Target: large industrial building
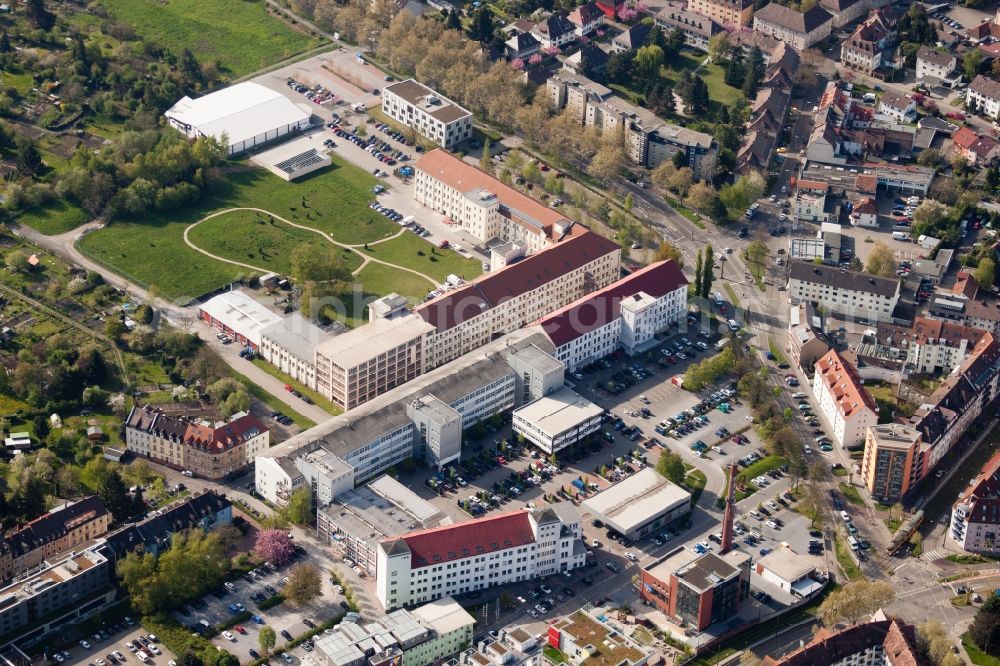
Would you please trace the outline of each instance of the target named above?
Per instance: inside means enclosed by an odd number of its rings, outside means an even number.
[[[639,539],[654,533],[689,513],[691,509],[691,494],[664,478],[653,467],[646,467],[635,474],[586,499],[581,505],[597,519],[629,540]]]
[[[164,113],[170,125],[192,139],[205,136],[221,139],[227,137],[229,154],[234,155],[272,142],[280,138],[309,127],[311,114],[281,93],[254,82],[243,82],[195,99],[185,96]]]
[[[508,512],[443,527],[412,532],[381,542],[378,548],[376,575],[376,596],[385,610],[437,600],[445,596],[459,595],[508,583],[531,580],[583,566],[587,552],[581,539],[582,533],[579,514],[567,502],[552,507]]]

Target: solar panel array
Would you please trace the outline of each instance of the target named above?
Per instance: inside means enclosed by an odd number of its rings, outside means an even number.
[[[310,149],[310,150],[279,162],[275,166],[285,173],[292,174],[303,169],[323,162],[324,158],[318,154],[317,149]]]

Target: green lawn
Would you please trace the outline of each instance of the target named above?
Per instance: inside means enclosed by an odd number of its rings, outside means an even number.
[[[395,292],[407,298],[414,304],[421,302],[434,287],[431,283],[413,274],[379,264],[369,263],[356,277],[356,282],[361,286],[366,297],[373,295],[378,297]]]
[[[202,222],[189,232],[189,240],[203,250],[222,257],[260,267],[269,271],[287,275],[292,272],[291,258],[295,249],[303,245],[310,245],[318,252],[336,252],[341,255],[346,266],[352,271],[361,265],[362,259],[353,251],[341,249],[325,241],[316,233],[290,226],[279,221],[269,221],[267,214],[251,211],[234,211]]]
[[[862,573],[856,564],[850,552],[849,546],[840,539],[839,536],[835,536],[835,550],[837,559],[846,576],[848,581],[852,581],[862,577]]]
[[[173,299],[193,299],[253,271],[211,259],[186,246],[182,240],[185,227],[211,212],[234,207],[252,207],[261,208],[297,223],[322,230],[341,242],[352,244],[381,239],[399,229],[396,225],[367,208],[376,179],[362,170],[334,156],[333,167],[310,175],[296,182],[288,183],[259,168],[230,174],[198,204],[166,215],[152,213],[137,220],[117,221],[84,237],[79,244],[81,251],[141,286],[156,285],[163,296]]]
[[[267,13],[263,0],[141,0],[103,0],[102,4],[117,18],[131,24],[138,34],[167,48],[178,57],[186,47],[203,63],[218,61],[224,73],[233,79],[319,45],[321,41],[296,31]]]
[[[699,74],[704,80],[708,87],[710,100],[717,105],[731,106],[735,102],[743,95],[740,89],[732,87],[725,83],[724,76],[724,69],[717,64],[708,64],[699,71]]]
[[[768,455],[740,471],[737,476],[737,480],[743,480],[747,486],[751,485],[750,480],[778,468],[787,463],[783,457],[775,455]]]
[[[452,249],[441,249],[410,231],[406,231],[400,236],[378,244],[370,246],[366,253],[381,260],[416,270],[435,279],[439,283],[444,283],[448,275],[455,274],[465,279],[472,279],[481,273],[481,262],[474,259],[466,259]]]
[[[685,475],[684,484],[692,495],[692,505],[696,505],[707,483],[707,478],[704,472],[700,470],[694,470]]]
[[[257,358],[252,362],[265,372],[277,378],[294,389],[313,400],[316,405],[334,416],[341,414],[344,411],[318,393],[295,380],[280,370],[275,366],[267,362],[260,358]]]
[[[85,211],[62,200],[55,200],[40,206],[29,210],[17,217],[17,221],[30,227],[46,235],[56,235],[70,231],[80,226],[88,221],[88,217]]]
[[[855,486],[841,482],[839,484],[839,488],[849,502],[855,505],[864,506],[865,503],[858,490]]]
[[[988,654],[979,649],[972,641],[968,631],[961,635],[962,644],[966,651],[971,662],[978,666],[1000,666],[1000,658]]]
[[[781,353],[779,345],[769,336],[768,338],[769,350],[774,357],[776,363],[781,364],[786,363],[786,360],[782,353]]]

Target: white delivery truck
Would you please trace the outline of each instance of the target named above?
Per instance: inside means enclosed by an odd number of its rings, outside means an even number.
[[[892,238],[895,240],[905,241],[910,240],[910,236],[908,232],[900,231],[892,231]]]

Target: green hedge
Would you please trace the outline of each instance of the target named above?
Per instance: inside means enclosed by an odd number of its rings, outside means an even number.
[[[247,622],[252,618],[253,614],[248,611],[244,611],[233,616],[225,622],[215,626],[209,631],[202,634],[209,639],[213,638],[223,631],[229,629],[238,624],[242,624]]]
[[[189,651],[199,656],[206,666],[210,666],[214,664],[225,655],[231,655],[226,650],[220,651],[213,644],[203,637],[194,633],[165,614],[142,617],[141,625],[147,632],[155,634],[175,656],[179,656]]]
[[[285,601],[285,599],[282,594],[278,593],[257,603],[258,608],[263,611],[267,610],[279,605]]]

